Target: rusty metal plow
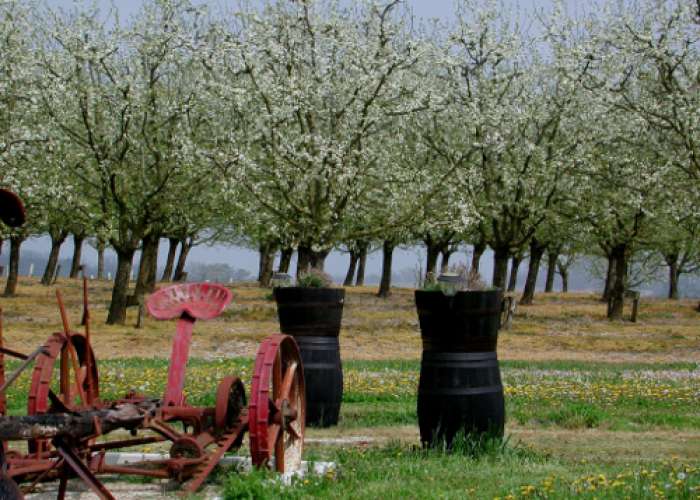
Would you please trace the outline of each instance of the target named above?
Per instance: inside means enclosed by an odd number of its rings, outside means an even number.
[[[183,494],[194,492],[200,487],[225,454],[239,448],[248,431],[253,466],[267,467],[274,461],[275,469],[283,473],[297,470],[301,465],[305,424],[305,395],[303,369],[298,347],[292,337],[278,334],[267,337],[260,346],[255,362],[249,403],[241,380],[234,375],[224,377],[218,385],[214,407],[196,407],[188,405],[184,393],[185,375],[194,324],[197,319],[212,319],[221,314],[232,298],[231,292],[223,286],[208,283],[175,285],[156,292],[147,301],[148,311],[157,319],[178,319],[169,366],[167,387],[163,397],[156,399],[132,393],[117,401],[108,402],[100,400],[98,370],[91,343],[86,281],[84,287],[84,335],[70,329],[61,296],[57,293],[64,331],[51,335],[43,346],[27,356],[2,346],[2,326],[0,309],[0,445],[0,499],[22,498],[21,483],[25,492],[30,491],[40,482],[59,480],[58,499],[65,498],[68,478],[79,478],[102,499],[114,498],[97,476],[102,475],[132,475],[173,479],[183,483]],[[170,443],[169,455],[165,458],[124,465],[108,464],[106,452],[150,443]],[[27,416],[6,416],[5,389],[33,364]],[[4,354],[23,359],[18,369],[5,380]],[[102,437],[116,430],[130,431],[130,438],[108,441]],[[8,444],[12,441],[26,441],[26,451],[12,450]],[[57,381],[53,374],[58,366]]]

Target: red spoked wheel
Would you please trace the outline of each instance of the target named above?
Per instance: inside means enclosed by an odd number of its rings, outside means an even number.
[[[94,353],[83,335],[75,333],[70,334],[70,344],[65,333],[54,333],[44,345],[44,352],[37,357],[32,375],[28,399],[28,416],[56,412],[74,411],[88,407],[88,403],[97,401],[99,397],[99,378]],[[30,453],[39,453],[48,449],[48,440],[33,440],[28,443]],[[58,361],[59,367],[58,395],[52,392],[52,382],[54,374],[54,368]],[[92,383],[87,379],[88,365],[92,374]]]
[[[244,386],[241,380],[236,376],[226,376],[220,383],[217,389],[214,424],[214,428],[217,435],[224,435],[241,424],[241,416],[246,405],[246,398]],[[229,450],[237,450],[242,444],[244,433],[240,432],[239,437],[230,445]]]
[[[291,336],[278,334],[267,337],[259,348],[255,363],[248,416],[249,422],[250,447],[253,465],[260,467],[268,465],[273,455],[275,459],[275,469],[281,473],[298,470],[301,466],[305,425],[306,402],[302,362],[297,344]]]
[[[54,410],[50,396],[55,364],[59,361],[59,381],[63,374],[63,383],[59,382],[59,391],[57,395],[62,405],[69,410],[78,410],[87,406],[90,401],[96,401],[99,397],[99,385],[98,372],[94,354],[83,335],[75,333],[70,334],[70,344],[65,334],[61,333],[54,333],[47,341],[44,346],[45,352],[37,357],[32,374],[28,400],[28,415],[35,415],[48,413]],[[87,379],[88,363],[92,374],[92,383]]]

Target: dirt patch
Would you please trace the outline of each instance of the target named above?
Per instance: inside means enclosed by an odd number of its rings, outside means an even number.
[[[169,481],[155,481],[151,483],[124,482],[106,479],[105,484],[114,497],[120,500],[164,499],[173,499],[182,498],[177,494],[181,491]],[[80,480],[70,480],[68,486],[68,490],[65,497],[68,500],[99,500],[98,496],[91,491]],[[26,500],[53,500],[57,499],[58,483],[47,483],[38,486],[36,492],[25,496]],[[222,498],[220,488],[210,487],[198,492],[197,498],[212,500]]]
[[[519,308],[512,329],[500,332],[499,358],[518,360],[556,360],[648,362],[695,361],[700,358],[700,315],[693,310],[697,303],[687,300],[678,301],[643,299],[639,323],[607,321],[604,306],[594,294],[538,294],[535,305]],[[395,289],[389,299],[378,299],[372,287],[346,288],[346,303],[340,340],[343,359],[419,359],[421,351],[420,332],[411,289]],[[243,356],[252,357],[265,336],[279,331],[274,303],[269,300],[270,290],[248,285],[238,285],[233,288],[234,302],[224,316],[213,321],[196,323],[191,356],[209,359]],[[95,348],[98,359],[140,356],[168,358],[175,322],[159,322],[148,318],[143,329],[135,330],[136,310],[129,310],[126,327],[104,325],[111,283],[92,281],[90,285],[94,321],[92,327]],[[30,351],[45,341],[52,332],[61,330],[60,318],[55,303],[55,287],[44,287],[35,279],[22,278],[18,298],[2,300],[5,316],[5,344],[18,350]],[[62,290],[74,328],[78,331],[81,314],[81,286],[78,280],[61,279],[56,286]]]

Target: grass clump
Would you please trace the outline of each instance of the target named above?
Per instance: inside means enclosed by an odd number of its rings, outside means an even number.
[[[227,500],[253,500],[269,498],[273,498],[281,493],[281,486],[269,471],[253,469],[250,473],[235,472],[231,474],[225,479],[224,486],[224,498]]]
[[[454,295],[454,293],[461,291],[482,291],[488,288],[482,279],[478,270],[470,268],[463,264],[455,266],[451,266],[448,272],[443,273],[437,277],[432,273],[429,273],[421,288],[423,291],[439,291],[448,295]]]
[[[577,402],[563,405],[551,411],[546,414],[545,421],[567,429],[586,428],[594,428],[598,427],[608,419],[608,415],[598,407],[585,403]]]
[[[312,268],[308,271],[301,274],[297,280],[297,286],[305,288],[330,288],[333,284],[332,278],[326,273],[321,270]]]
[[[285,484],[276,473],[268,470],[253,470],[246,473],[236,472],[228,475],[223,483],[223,499],[228,500],[270,500],[283,499],[287,500],[325,496],[322,493],[330,491],[333,482],[333,473],[325,476],[309,475],[303,478],[297,477],[292,478],[291,484]]]
[[[452,454],[465,456],[475,458],[489,457],[493,459],[512,453],[519,454],[526,451],[517,446],[513,447],[510,444],[510,437],[503,438],[500,436],[488,433],[468,433],[460,432],[449,442],[444,439],[436,439],[434,443],[430,446],[424,448],[428,453],[447,454]]]

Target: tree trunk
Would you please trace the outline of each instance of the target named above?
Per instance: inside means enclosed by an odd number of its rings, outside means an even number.
[[[183,280],[185,276],[185,268],[188,255],[193,245],[193,238],[185,238],[180,240],[180,252],[178,260],[173,278],[174,281],[178,282]]]
[[[604,288],[601,300],[602,301],[607,303],[609,301],[612,289],[612,285],[614,280],[614,264],[612,254],[609,253],[607,256],[608,263]]]
[[[427,250],[425,278],[426,281],[436,280],[434,279],[437,278],[436,273],[438,258],[440,253],[440,249],[431,236],[428,234],[424,240]]]
[[[10,249],[9,268],[6,286],[3,296],[6,297],[15,297],[18,282],[20,258],[20,252],[21,246],[26,237],[23,236],[10,236]]]
[[[508,291],[511,292],[515,291],[517,284],[517,280],[519,268],[523,258],[519,255],[514,255],[511,259],[511,268],[508,286]]]
[[[354,250],[350,250],[350,260],[348,269],[343,285],[346,286],[352,286],[356,271],[359,256],[357,251],[353,249]]]
[[[297,265],[296,278],[298,279],[304,274],[308,271],[311,264],[311,249],[303,245],[299,245],[297,252]]]
[[[103,280],[105,276],[105,256],[104,258],[105,252],[106,244],[104,240],[97,238],[97,280]]]
[[[260,243],[258,246],[259,261],[258,262],[258,271],[257,280],[259,284],[263,281],[263,268],[267,267],[267,263],[270,259],[269,252],[269,245],[263,244],[265,243]]]
[[[546,281],[545,286],[545,293],[551,293],[553,290],[554,282],[556,271],[556,266],[558,258],[558,252],[554,251],[550,251],[547,255],[548,256]]]
[[[626,289],[626,284],[628,260],[628,251],[625,243],[612,248],[612,256],[614,267],[614,281],[611,289],[610,304],[608,312],[608,318],[612,320],[619,320],[623,317],[624,296]]]
[[[364,242],[358,244],[359,259],[358,263],[358,267],[356,279],[355,286],[364,286],[365,274],[366,268],[366,264],[369,244]]]
[[[508,249],[504,248],[494,249],[494,266],[492,282],[492,287],[504,290],[506,287],[506,283],[508,266],[509,254]]]
[[[668,261],[669,271],[669,289],[668,298],[672,300],[679,300],[679,292],[678,288],[679,286],[680,270],[676,259]]]
[[[59,258],[60,249],[68,235],[67,231],[62,230],[57,232],[55,231],[50,232],[51,242],[51,248],[46,266],[40,283],[47,286],[52,284]]]
[[[135,249],[123,250],[115,249],[117,256],[117,267],[109,310],[107,320],[107,324],[124,324],[126,320],[126,314],[128,299],[130,276]]]
[[[74,248],[72,262],[70,272],[70,278],[74,279],[79,277],[81,263],[82,253],[83,244],[85,239],[85,233],[73,233],[73,240]]]
[[[165,267],[161,279],[162,282],[171,282],[173,275],[173,270],[175,262],[175,257],[177,252],[177,248],[179,243],[179,238],[170,237],[168,238],[169,246]]]
[[[143,238],[142,243],[142,250],[140,259],[138,276],[134,294],[137,297],[141,297],[148,293],[152,293],[155,289],[156,283],[157,265],[158,253],[160,238],[160,234],[151,234]]]
[[[482,256],[486,249],[486,244],[482,243],[478,243],[473,245],[473,253],[472,257],[471,268],[472,272],[479,272],[480,266],[480,261]]]
[[[278,272],[286,274],[289,272],[291,261],[294,251],[294,247],[286,247],[281,250],[280,263],[279,261]]]
[[[378,293],[378,297],[386,298],[390,295],[391,291],[390,292],[391,283],[392,269],[393,253],[395,246],[394,242],[390,240],[385,240],[383,244],[382,272],[380,285]]]
[[[324,250],[319,252],[309,251],[310,259],[310,266],[317,270],[324,271],[325,265],[325,261],[327,257],[331,250]]]
[[[569,271],[568,267],[563,266],[559,264],[558,267],[559,273],[561,277],[562,283],[562,292],[564,293],[568,293],[568,288],[569,288],[568,284],[569,280]]]
[[[275,252],[274,245],[267,243],[261,243],[259,246],[259,266],[258,281],[261,287],[268,287],[270,286],[273,270]]]
[[[451,256],[454,252],[448,248],[441,250],[441,260],[440,267],[441,273],[444,273],[449,272],[449,263]]]
[[[546,247],[533,238],[530,244],[530,253],[527,276],[524,288],[523,294],[520,300],[520,304],[525,305],[532,305],[536,288],[537,279],[539,272],[540,263]]]

